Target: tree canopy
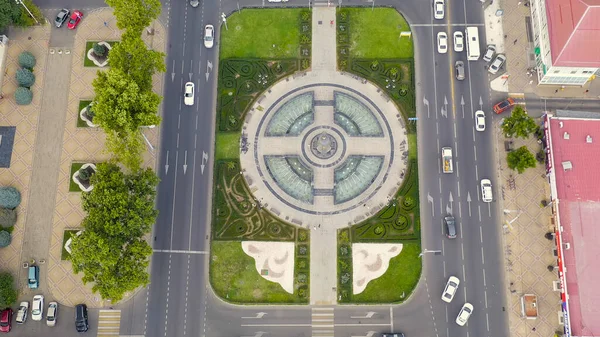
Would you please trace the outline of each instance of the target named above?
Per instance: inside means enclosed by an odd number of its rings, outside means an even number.
[[[144,28],[148,27],[153,20],[157,19],[161,11],[161,5],[160,0],[106,0],[105,2],[114,9],[114,14],[117,20],[117,27],[120,29],[135,32],[140,35]]]
[[[17,298],[17,290],[14,288],[13,277],[10,273],[0,273],[0,307],[4,308],[9,307],[16,302]]]
[[[147,284],[149,280],[147,269],[152,250],[149,244],[144,240],[144,236],[149,233],[157,215],[154,205],[154,200],[158,178],[151,169],[141,170],[131,174],[124,174],[116,164],[99,164],[96,172],[91,179],[95,189],[83,196],[83,208],[88,213],[82,224],[84,229],[81,235],[73,237],[71,248],[72,252],[70,258],[75,272],[83,272],[83,282],[94,282],[93,289],[106,299],[110,299],[114,302],[121,300],[125,293]]]
[[[533,168],[536,166],[537,162],[535,157],[529,150],[526,146],[522,146],[516,150],[508,153],[507,156],[507,164],[510,169],[517,170],[520,175],[528,168]]]
[[[505,118],[503,122],[502,127],[504,133],[508,137],[528,138],[530,134],[534,133],[539,127],[536,123],[525,111],[519,104],[513,110],[510,117]]]

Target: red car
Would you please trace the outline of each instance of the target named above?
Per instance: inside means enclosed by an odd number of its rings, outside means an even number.
[[[67,25],[68,29],[75,29],[80,22],[83,17],[83,13],[77,10],[75,10],[72,14],[69,20]]]
[[[11,323],[13,314],[13,310],[11,308],[7,308],[3,310],[2,310],[0,314],[0,332],[4,332],[7,333],[11,331]]]
[[[514,99],[510,98],[500,102],[493,107],[494,112],[497,114],[499,114],[503,112],[512,107],[515,103]]]

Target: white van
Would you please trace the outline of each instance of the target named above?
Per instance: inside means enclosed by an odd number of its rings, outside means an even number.
[[[482,179],[481,181],[482,201],[487,203],[492,202],[493,198],[491,181],[488,179]]]

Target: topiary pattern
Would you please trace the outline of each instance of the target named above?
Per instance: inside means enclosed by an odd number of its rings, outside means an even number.
[[[35,76],[29,69],[25,68],[22,68],[17,70],[15,77],[20,86],[29,88],[32,87],[35,82]]]
[[[31,69],[32,71],[36,64],[36,60],[35,58],[30,52],[26,51],[23,51],[18,57],[18,59],[19,65],[23,68]]]
[[[15,225],[17,218],[17,214],[16,210],[12,209],[0,208],[0,225],[4,228],[9,228]]]
[[[13,209],[19,206],[21,202],[21,194],[16,188],[12,187],[0,187],[0,207],[8,209]]]
[[[18,105],[27,105],[31,103],[33,98],[33,93],[28,88],[22,87],[18,87],[15,92],[15,100]]]
[[[2,230],[4,231],[0,231],[0,248],[3,248],[8,246],[11,242],[11,235],[9,232]]]

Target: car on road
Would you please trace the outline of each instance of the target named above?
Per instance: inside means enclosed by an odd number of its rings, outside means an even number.
[[[79,332],[87,332],[89,327],[88,320],[88,315],[87,306],[84,304],[78,304],[75,308],[75,323],[76,331]]]
[[[490,180],[488,179],[483,179],[482,178],[481,183],[482,201],[487,203],[492,202],[493,198],[492,191],[492,185]]]
[[[444,302],[451,303],[460,283],[460,281],[457,277],[453,276],[450,276],[447,282],[441,298]]]
[[[455,65],[456,75],[457,80],[464,80],[465,78],[465,71],[464,62],[462,61],[456,61]]]
[[[11,331],[11,325],[13,313],[13,310],[10,308],[6,308],[0,312],[0,332],[2,332],[7,333]]]
[[[25,301],[24,301],[19,304],[19,308],[16,317],[16,323],[19,324],[23,324],[26,322],[28,314],[29,306],[29,302]]]
[[[444,217],[444,223],[446,230],[446,236],[451,239],[457,238],[456,237],[457,233],[456,228],[456,222],[454,217],[450,215]]]
[[[493,109],[496,114],[499,114],[503,112],[512,107],[515,103],[514,99],[510,98],[500,102],[495,105],[494,105]]]
[[[83,17],[83,13],[81,11],[75,10],[71,15],[71,16],[67,24],[67,28],[70,29],[75,29],[80,22]]]
[[[491,44],[489,45],[488,45],[483,57],[483,60],[487,62],[490,62],[494,56],[496,51],[496,49],[495,45]]]
[[[481,131],[479,132],[485,131],[485,126],[486,128],[485,121],[485,113],[481,110],[479,110],[475,112],[475,127],[476,131]]]
[[[466,302],[462,307],[458,315],[457,314],[456,323],[460,326],[464,326],[467,322],[473,311],[473,307],[470,303]]]
[[[489,65],[488,72],[490,72],[492,74],[496,74],[500,69],[502,67],[506,60],[506,58],[504,54],[498,54],[490,66]]]
[[[384,333],[383,332],[382,337],[405,337],[404,333]]]
[[[192,8],[193,7],[195,8],[199,6],[200,1],[198,0],[190,0],[190,4]]]
[[[37,321],[41,321],[43,317],[44,303],[44,296],[42,295],[35,295],[33,298],[31,314],[32,320]]]
[[[193,82],[188,82],[185,84],[184,91],[184,104],[190,106],[194,104],[194,89],[195,87]]]
[[[58,303],[56,302],[50,302],[48,306],[46,318],[46,322],[47,326],[51,327],[55,326],[57,321],[58,307]]]
[[[437,35],[437,47],[438,53],[444,54],[447,53],[448,47],[448,43],[447,34],[444,32],[439,32]]]
[[[276,3],[283,2],[288,2],[288,0],[268,0],[268,2]]]
[[[433,4],[434,14],[434,18],[439,20],[444,19],[445,11],[445,0],[434,0],[434,6]]]
[[[211,24],[205,26],[204,40],[204,44],[206,48],[212,48],[214,44],[214,29],[213,25],[209,25]]]
[[[60,28],[69,17],[70,13],[71,12],[67,9],[62,8],[58,13],[55,19],[55,26],[58,28]]]
[[[455,33],[454,31],[453,38],[454,48],[455,52],[462,52],[464,49],[464,36],[462,32],[460,31],[456,31]]]

